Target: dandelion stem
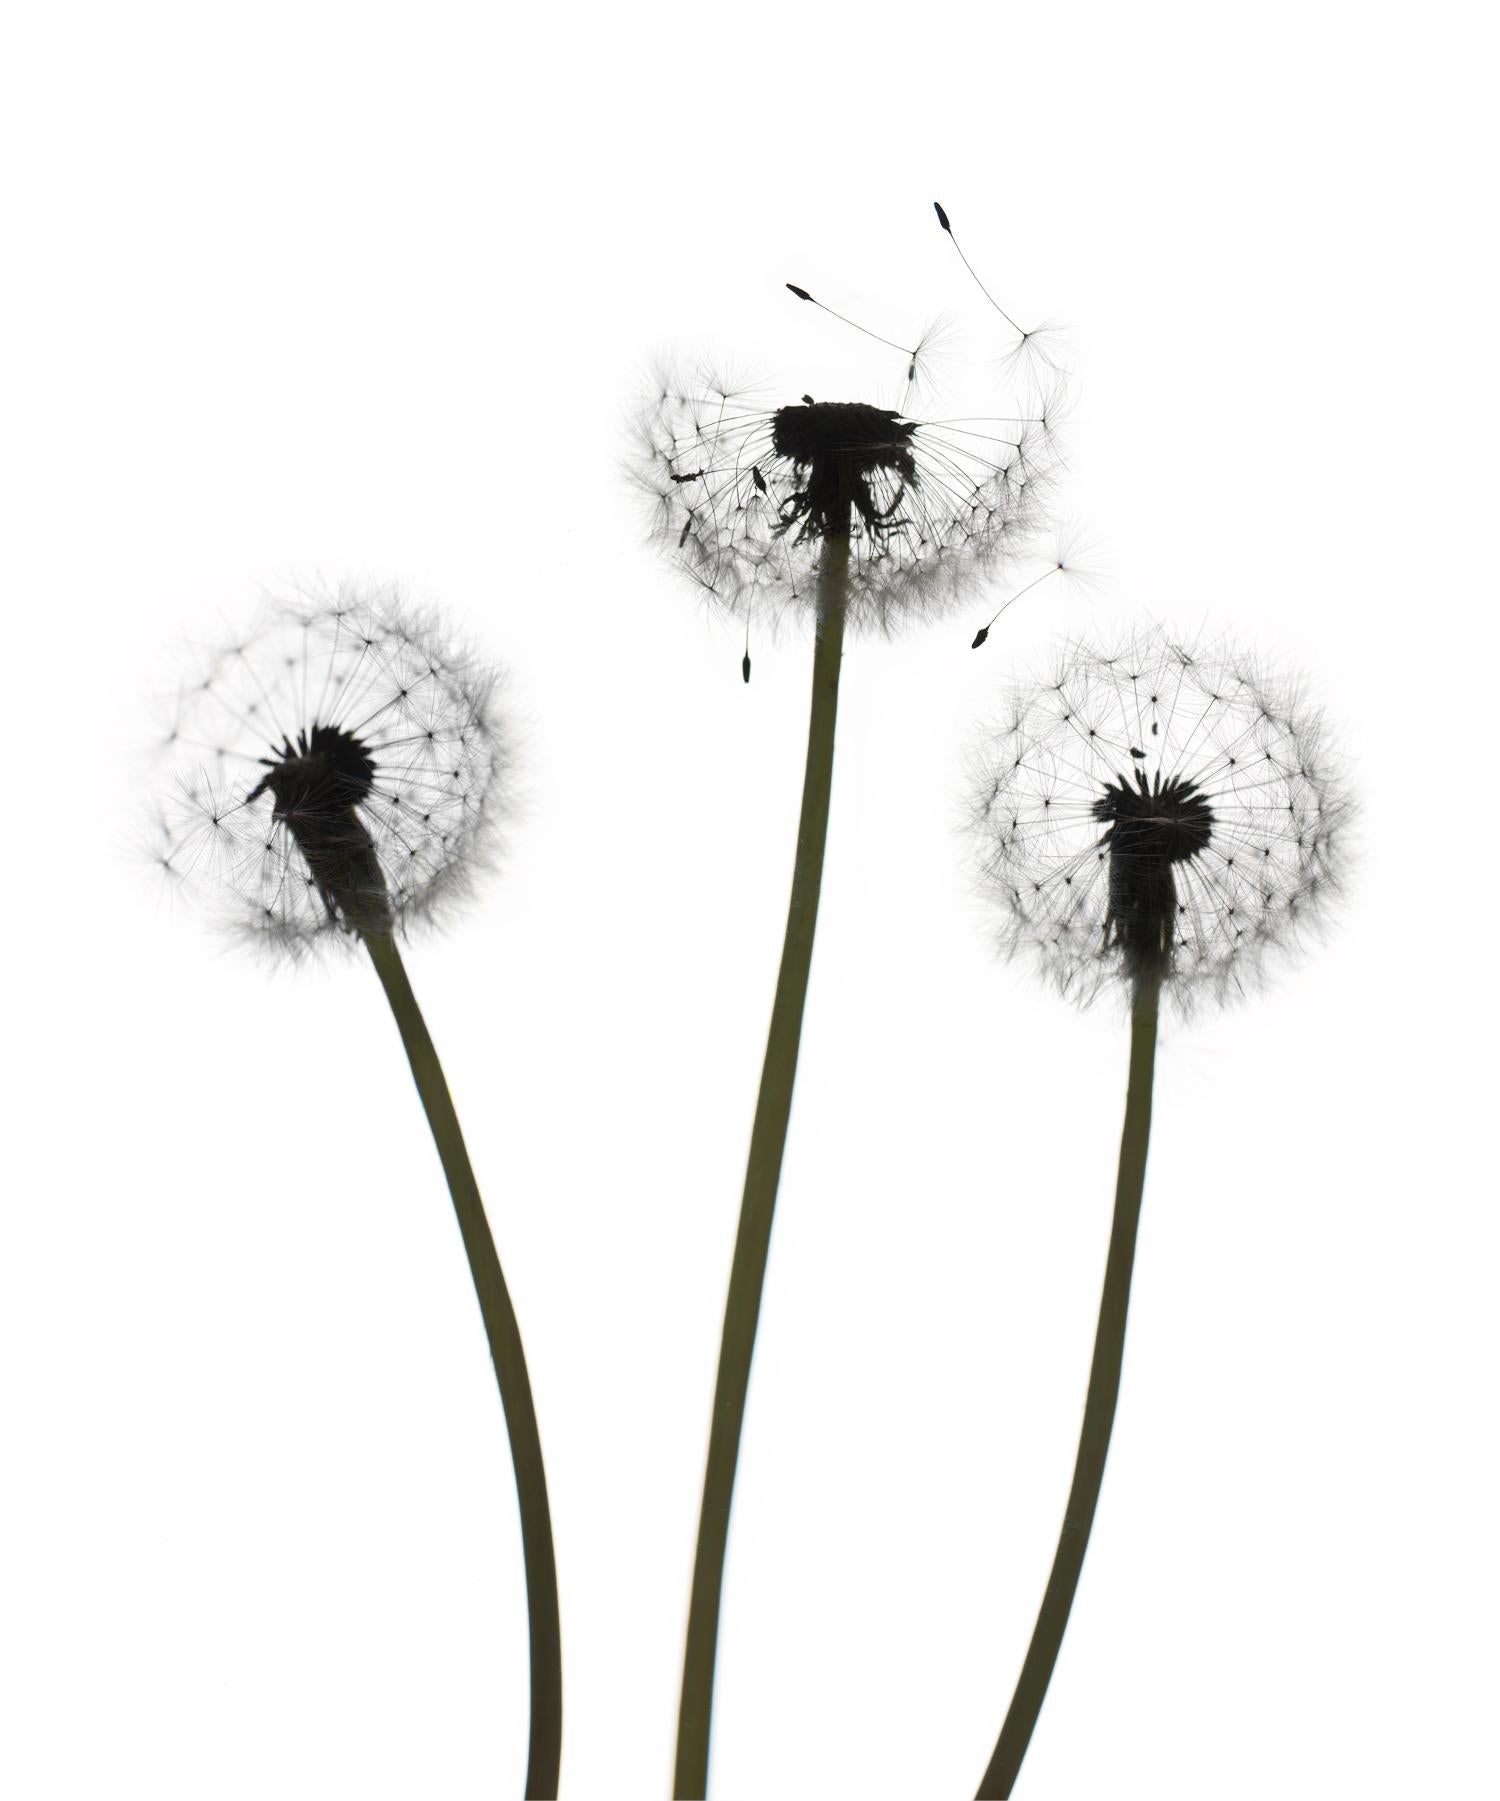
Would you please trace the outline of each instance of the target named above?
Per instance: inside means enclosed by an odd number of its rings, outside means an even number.
[[[1100,1492],[1120,1387],[1129,1296],[1149,1143],[1160,988],[1159,974],[1146,971],[1137,976],[1134,989],[1128,1090],[1119,1161],[1115,1209],[1079,1449],[1058,1547],[1025,1661],[993,1755],[977,1791],[978,1801],[1001,1801],[1010,1796],[1029,1743],[1054,1669],[1081,1572]]]
[[[820,894],[829,815],[838,695],[847,595],[849,541],[847,532],[827,537],[820,576],[810,716],[803,794],[786,930],[754,1120],[723,1329],[689,1614],[673,1788],[677,1801],[701,1801],[706,1792],[716,1650],[730,1511],[776,1200],[791,1107]]]
[[[495,1369],[509,1433],[517,1489],[527,1590],[531,1680],[530,1750],[524,1795],[529,1799],[558,1796],[562,1717],[560,1629],[556,1568],[544,1468],[535,1410],[518,1324],[445,1077],[392,935],[368,931],[363,938],[391,1006],[452,1196]]]

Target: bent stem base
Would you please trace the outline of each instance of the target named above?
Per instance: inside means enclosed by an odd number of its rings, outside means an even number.
[[[1137,977],[1133,996],[1129,1080],[1118,1170],[1115,1210],[1080,1442],[1058,1547],[1027,1654],[993,1754],[977,1791],[977,1801],[1002,1801],[1010,1796],[1026,1752],[1055,1666],[1081,1572],[1101,1488],[1119,1394],[1129,1300],[1150,1132],[1161,977],[1148,971]]]
[[[392,935],[366,931],[363,937],[395,1019],[452,1197],[492,1357],[509,1434],[518,1498],[527,1592],[531,1682],[530,1746],[525,1791],[528,1801],[553,1801],[558,1791],[561,1749],[562,1705],[559,1605],[552,1531],[538,1426],[519,1328],[446,1080]]]

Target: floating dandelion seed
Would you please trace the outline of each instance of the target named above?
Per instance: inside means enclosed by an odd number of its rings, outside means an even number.
[[[512,1448],[525,1565],[532,1684],[530,1746],[524,1794],[556,1797],[561,1753],[561,1660],[557,1581],[541,1443],[519,1328],[449,1090],[397,947],[397,935],[464,890],[488,849],[508,761],[492,704],[495,676],[387,594],[346,590],[328,599],[269,602],[251,633],[215,654],[176,698],[166,748],[176,776],[160,822],[159,863],[172,878],[205,894],[227,912],[231,924],[273,951],[302,954],[315,945],[337,943],[368,951],[396,1022],[450,1191],[498,1383]]]
[[[1029,363],[1057,370],[1067,348],[1064,331],[1055,320],[1028,329],[1022,327],[1000,303],[982,280],[960,245],[947,212],[941,204],[935,201],[933,207],[938,222],[975,285],[992,308],[1016,336],[1016,343],[1003,359],[1004,363]]]
[[[1157,629],[1106,653],[1078,644],[1063,654],[1050,680],[1013,696],[1003,722],[977,756],[972,812],[986,888],[1000,904],[1004,947],[1035,956],[1068,993],[1087,1001],[1121,977],[1131,978],[1148,953],[1160,959],[1163,986],[1183,1008],[1205,994],[1223,998],[1254,984],[1271,958],[1317,918],[1333,887],[1344,806],[1323,754],[1320,716],[1271,684],[1245,655],[1186,644]]]
[[[799,401],[772,407],[707,370],[684,382],[667,379],[641,420],[636,475],[654,503],[653,522],[659,541],[682,570],[731,614],[748,622],[792,608],[815,612],[819,558],[829,537],[846,537],[849,549],[846,612],[850,625],[889,630],[906,616],[934,616],[956,601],[974,579],[992,570],[1041,524],[1060,465],[1056,428],[1061,395],[1010,415],[920,418],[877,404],[802,396]]]
[[[1114,984],[1131,1005],[1131,1051],[1113,1224],[1079,1449],[1060,1539],[1032,1638],[990,1762],[978,1790],[979,1801],[1010,1796],[1042,1707],[1077,1588],[1101,1487],[1119,1393],[1128,1306],[1150,1133],[1160,999],[1165,991],[1184,1010],[1202,995],[1224,1001],[1260,978],[1271,959],[1320,919],[1338,876],[1339,846],[1350,807],[1323,748],[1320,719],[1296,695],[1281,692],[1240,652],[1187,645],[1157,628],[1106,654],[1078,644],[1064,653],[1051,679],[1017,695],[977,761],[971,807],[986,885],[1000,906],[1004,948],[1034,956],[1066,992],[1085,1002]]]
[[[174,700],[167,743],[175,778],[161,816],[158,857],[166,872],[227,906],[233,923],[271,949],[298,954],[318,944],[357,944],[360,931],[411,927],[466,890],[489,854],[508,763],[492,712],[493,674],[443,641],[429,621],[400,606],[392,594],[343,592],[325,600],[272,601],[248,635],[214,655]]]
[[[1087,589],[1095,585],[1098,577],[1088,564],[1089,549],[1071,530],[1059,533],[1049,564],[1011,593],[973,638],[970,648],[977,650],[984,645],[997,621],[1016,603],[1038,586],[1052,578],[1061,577],[1074,588]]]
[[[947,360],[953,331],[953,321],[946,315],[940,315],[929,323],[912,345],[907,346],[873,331],[818,299],[798,284],[788,282],[783,285],[797,298],[816,307],[855,331],[898,352],[906,365],[904,391],[900,411],[904,413],[914,394],[920,392],[936,367]]]

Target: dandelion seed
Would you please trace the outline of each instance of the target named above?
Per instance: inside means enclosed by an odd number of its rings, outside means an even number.
[[[1088,568],[1087,553],[1073,531],[1059,534],[1049,565],[1007,598],[972,640],[970,649],[979,649],[987,640],[991,629],[1013,604],[1051,578],[1061,576],[1073,586],[1084,588],[1094,585],[1098,577]]]
[[[1118,1395],[1131,1278],[1148,1151],[1160,998],[1165,993],[1185,1012],[1201,999],[1228,1000],[1262,979],[1267,968],[1319,922],[1337,882],[1349,804],[1324,750],[1321,719],[1294,694],[1281,693],[1240,653],[1190,646],[1154,629],[1107,653],[1077,644],[1065,652],[1051,679],[1015,694],[975,762],[970,807],[984,884],[1001,913],[1001,946],[1036,960],[1067,994],[1085,1002],[1112,988],[1130,1001],[1131,1053],[1114,1222],[1080,1444],[1060,1542],[1033,1635],[995,1750],[978,1791],[980,1799],[1010,1795],[1038,1718],[1071,1609],[1100,1492]]]
[[[1018,339],[1003,362],[1030,362],[1053,369],[1059,368],[1066,347],[1062,328],[1053,320],[1028,329],[1022,327],[1000,303],[982,280],[960,245],[947,213],[940,203],[934,201],[934,210],[940,227],[948,237],[965,269],[985,299]]]
[[[940,315],[927,326],[914,344],[907,346],[872,330],[814,297],[809,291],[788,281],[784,286],[797,298],[814,306],[855,331],[900,353],[906,365],[906,385],[900,410],[904,412],[913,395],[937,363],[945,359],[948,340],[953,326],[947,315]]]
[[[561,1663],[555,1559],[541,1446],[520,1333],[451,1096],[397,947],[397,937],[465,890],[488,852],[509,763],[493,703],[495,676],[386,594],[347,590],[323,599],[269,602],[252,633],[217,653],[178,694],[165,751],[175,773],[155,855],[162,870],[220,908],[233,928],[272,950],[299,955],[320,944],[367,950],[391,1007],[449,1187],[496,1374],[511,1442],[525,1561],[532,1678],[527,1796],[556,1796],[561,1744]]]

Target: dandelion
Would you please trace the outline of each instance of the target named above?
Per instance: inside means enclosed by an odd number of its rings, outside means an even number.
[[[1149,1138],[1160,1000],[1165,994],[1184,1013],[1201,1000],[1228,1001],[1259,983],[1273,963],[1323,920],[1339,874],[1339,850],[1350,808],[1326,754],[1319,716],[1237,652],[1183,643],[1158,628],[1106,653],[1079,644],[1067,650],[1047,681],[1017,695],[976,761],[971,805],[984,885],[1000,908],[1002,947],[1035,960],[1063,991],[1081,1002],[1119,991],[1131,1005],[1131,1050],[1113,1226],[1080,1444],[1060,1542],[1027,1656],[978,1796],[1009,1797],[1035,1726],[1074,1598],[1101,1486],[1121,1377],[1127,1311]]]
[[[367,928],[377,937],[410,930],[464,893],[487,858],[507,769],[493,710],[494,677],[484,666],[444,645],[432,624],[402,608],[391,595],[344,592],[325,600],[269,604],[250,633],[214,653],[174,698],[166,739],[175,779],[161,817],[160,862],[173,878],[203,893],[233,928],[271,951],[297,956],[316,947],[357,948]]]
[[[655,532],[672,561],[717,605],[746,627],[743,675],[748,682],[750,620],[790,612],[810,618],[814,634],[812,691],[803,793],[786,931],[755,1115],[724,1323],[689,1615],[674,1788],[678,1797],[702,1797],[706,1787],[718,1624],[731,1502],[772,1225],[793,1093],[825,853],[841,665],[846,627],[890,630],[901,620],[939,615],[1004,562],[1040,523],[1057,460],[1054,422],[1045,404],[1005,416],[919,417],[875,401],[801,397],[770,407],[718,377],[702,373],[684,384],[665,380],[641,423],[638,478],[653,499]],[[866,332],[902,357],[908,397],[920,372],[921,346]],[[797,300],[822,306],[804,289],[788,284]]]
[[[561,1679],[557,1584],[541,1445],[519,1329],[445,1077],[408,980],[396,940],[465,892],[489,851],[510,763],[493,703],[495,677],[487,667],[444,642],[433,622],[406,610],[392,594],[346,591],[332,597],[268,603],[253,630],[213,655],[174,700],[166,750],[175,775],[159,821],[158,861],[169,877],[213,905],[229,928],[267,951],[297,957],[322,946],[368,952],[392,1010],[449,1187],[482,1316],[509,1431],[518,1494],[528,1598],[533,1699],[527,1796],[556,1796],[560,1760]]]
[[[1185,1012],[1207,994],[1221,1000],[1257,984],[1266,969],[1320,914],[1336,869],[1335,843],[1347,812],[1326,766],[1320,718],[1238,653],[1195,645],[1154,629],[1106,652],[1078,644],[1065,652],[1045,683],[1017,695],[976,761],[975,825],[986,887],[1002,903],[1001,946],[1035,959],[1063,990],[1083,1002],[1145,971]]]
[[[839,545],[838,617],[856,627],[890,631],[907,618],[937,616],[970,592],[976,580],[996,570],[1043,522],[1058,472],[1059,386],[1004,415],[919,418],[885,405],[802,396],[789,404],[767,406],[763,395],[702,369],[685,381],[665,379],[641,423],[637,476],[652,499],[655,536],[673,560],[721,609],[745,623],[777,619],[789,609],[819,619],[827,610],[825,576],[831,545]]]

